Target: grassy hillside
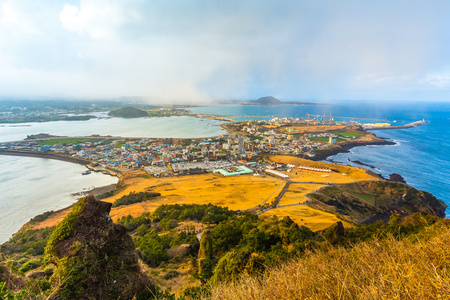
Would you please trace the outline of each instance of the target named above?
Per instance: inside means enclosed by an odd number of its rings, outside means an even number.
[[[238,212],[212,205],[180,204],[159,206],[153,213],[146,213],[136,218],[129,216],[117,220],[123,226],[112,223],[108,215],[111,204],[97,201],[90,196],[76,203],[73,210],[56,228],[35,230],[23,229],[8,242],[0,247],[0,285],[4,282],[7,289],[18,295],[23,292],[31,299],[45,299],[51,294],[64,298],[79,298],[84,295],[97,294],[96,298],[115,299],[121,294],[125,300],[132,294],[138,292],[149,276],[155,280],[153,292],[168,299],[198,299],[199,294],[204,293],[216,299],[287,299],[322,298],[382,298],[403,297],[403,292],[413,292],[411,298],[416,298],[418,289],[411,289],[407,284],[425,287],[423,298],[438,294],[448,280],[449,257],[450,222],[433,215],[415,214],[404,218],[394,213],[387,224],[381,221],[368,225],[355,225],[346,229],[338,222],[322,231],[314,232],[293,222],[290,218],[262,217],[246,212]],[[201,243],[196,236],[199,230],[203,230]]]
[[[309,205],[315,208],[335,214],[337,214],[348,220],[359,223],[372,223],[378,219],[388,220],[392,213],[397,213],[407,215],[418,212],[445,217],[446,204],[427,192],[421,191],[402,183],[383,181],[363,181],[361,182],[325,187],[308,196],[313,200]]]
[[[330,247],[324,251],[308,252],[303,258],[288,262],[259,276],[251,276],[245,275],[236,281],[215,286],[205,299],[363,299],[448,299],[450,292],[450,250],[448,246],[450,242],[450,221],[443,220],[427,228],[420,233],[397,241],[393,236],[383,239],[377,238],[367,242],[358,243],[354,248]]]

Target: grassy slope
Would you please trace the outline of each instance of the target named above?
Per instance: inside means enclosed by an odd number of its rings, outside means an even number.
[[[442,217],[443,212],[445,205],[430,194],[417,190],[405,184],[393,182],[381,181],[361,181],[361,182],[343,185],[325,187],[309,196],[314,200],[309,206],[339,215],[354,222],[361,222],[367,218],[375,214],[388,214],[393,209],[398,209],[404,211],[409,214],[420,211],[429,214],[436,214]]]
[[[278,268],[270,270],[260,277],[243,276],[239,282],[213,287],[212,296],[207,299],[350,299],[447,299],[450,294],[450,250],[448,246],[450,242],[450,224],[448,220],[443,220],[423,231],[420,235],[398,241],[392,238],[361,243],[351,249],[337,248],[331,248],[323,252],[305,254],[303,258],[282,265]]]

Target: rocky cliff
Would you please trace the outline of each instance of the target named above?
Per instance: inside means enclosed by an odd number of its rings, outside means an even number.
[[[135,297],[139,299],[149,299],[155,288],[148,276],[141,272],[134,244],[125,227],[112,222],[109,214],[112,204],[99,201],[92,196],[88,196],[78,201],[73,209],[55,229],[49,239],[45,250],[45,254],[48,260],[56,265],[56,270],[51,279],[52,283],[58,287],[48,299],[131,299]]]

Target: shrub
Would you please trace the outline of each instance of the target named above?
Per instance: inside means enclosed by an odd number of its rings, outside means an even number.
[[[128,195],[123,196],[115,201],[112,205],[112,207],[117,207],[123,205],[128,205],[145,201],[149,200],[156,197],[161,196],[161,194],[156,192],[142,192],[138,193],[132,192]]]

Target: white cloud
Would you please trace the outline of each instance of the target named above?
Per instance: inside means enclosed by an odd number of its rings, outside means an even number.
[[[450,87],[450,76],[448,75],[432,75],[430,74],[426,76],[420,81],[420,83],[425,84],[429,84],[431,85],[439,88],[442,89]]]
[[[27,16],[14,1],[8,1],[2,3],[0,7],[0,27],[7,29],[11,32],[15,34],[40,34],[40,31],[38,29]]]
[[[126,8],[116,4],[115,1],[98,0],[94,1],[89,1],[81,0],[79,6],[67,4],[65,4],[59,16],[61,22],[64,28],[71,32],[74,32],[83,35],[85,34],[94,39],[98,39],[113,40],[118,38],[117,30],[126,22]]]

